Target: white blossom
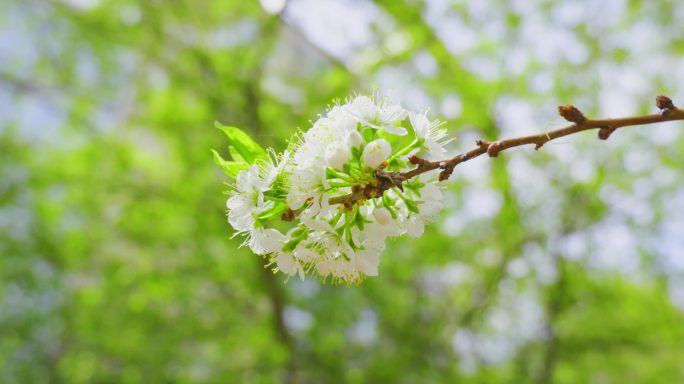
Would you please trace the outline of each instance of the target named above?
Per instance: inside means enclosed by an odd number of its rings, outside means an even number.
[[[406,117],[407,112],[404,108],[397,104],[389,104],[387,98],[380,104],[376,104],[372,99],[366,96],[358,96],[348,105],[347,110],[357,121],[369,127],[386,131],[386,132],[402,136],[407,134],[407,130],[402,127],[396,126],[395,123],[402,120]]]
[[[286,199],[288,206],[293,209],[298,209],[304,204],[307,199],[321,196],[325,191],[325,169],[320,166],[305,167],[299,168],[293,170],[290,179],[291,188]]]
[[[286,236],[277,230],[272,228],[265,229],[259,228],[252,231],[250,240],[249,240],[248,244],[251,250],[256,254],[260,255],[272,253],[280,251],[287,239]]]
[[[301,279],[304,280],[304,275],[303,270],[299,262],[295,258],[293,254],[288,252],[279,252],[275,259],[278,269],[289,276],[292,276],[299,273]]]
[[[358,96],[344,104],[332,106],[328,113],[314,121],[311,128],[296,135],[286,152],[280,155],[270,151],[267,158],[261,158],[237,174],[227,200],[228,220],[237,233],[245,236],[245,243],[256,254],[265,255],[277,270],[289,276],[313,274],[320,278],[348,284],[357,283],[367,276],[377,276],[381,253],[385,250],[387,239],[405,234],[415,237],[423,235],[426,223],[443,208],[443,195],[432,175],[425,174],[415,180],[406,181],[402,188],[382,189],[379,194],[352,194],[379,184],[377,168],[383,165],[384,172],[403,172],[413,166],[405,161],[404,155],[414,153],[433,159],[445,156],[444,147],[449,141],[439,122],[429,120],[424,113],[409,112],[385,98],[380,101],[366,96]],[[415,135],[414,141],[399,138],[409,132],[401,126],[407,117]],[[281,222],[275,229],[271,224],[282,217],[291,223],[291,228],[285,234],[278,229],[286,226]],[[340,198],[354,196],[357,200],[340,204]]]
[[[442,123],[436,120],[431,122],[429,120],[425,114],[410,112],[409,115],[409,119],[417,138],[424,140],[423,144],[427,149],[426,158],[430,160],[441,159],[445,158],[446,154],[445,144],[446,146],[451,140],[446,138],[447,134],[445,129],[441,128]]]
[[[255,222],[254,215],[264,210],[266,206],[263,193],[270,185],[269,180],[264,179],[260,171],[260,167],[256,165],[252,165],[246,170],[239,173],[237,179],[236,187],[228,199],[226,204],[228,211],[228,222],[239,232],[251,231],[254,227]]]

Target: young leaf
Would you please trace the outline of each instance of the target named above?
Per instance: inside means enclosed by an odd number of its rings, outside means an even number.
[[[240,162],[246,162],[246,161],[235,148],[234,146],[230,145],[228,146],[229,152],[230,154],[233,160],[233,161]]]
[[[233,178],[236,178],[239,172],[248,168],[247,163],[242,162],[228,161],[224,160],[216,151],[212,149],[214,160],[217,165],[222,168],[227,175]]]
[[[288,209],[288,208],[287,204],[281,203],[276,203],[278,204],[274,204],[274,206],[267,210],[259,214],[258,217],[261,220],[266,220],[279,215],[283,213],[284,211]]]
[[[228,138],[230,145],[234,147],[235,151],[249,164],[254,164],[256,160],[261,158],[265,159],[268,158],[267,152],[258,144],[253,140],[243,131],[235,127],[225,126],[218,122],[214,122],[216,127],[224,132]]]

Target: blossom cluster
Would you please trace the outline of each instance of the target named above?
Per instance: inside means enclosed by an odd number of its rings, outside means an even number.
[[[235,181],[229,185],[227,205],[229,223],[254,253],[265,256],[273,268],[290,276],[312,275],[325,280],[330,277],[334,283],[358,283],[366,276],[378,275],[379,254],[384,250],[387,238],[405,234],[416,237],[423,233],[425,222],[442,209],[442,194],[436,180],[425,176],[408,179],[401,177],[401,172],[411,169],[408,156],[417,155],[427,159],[443,159],[448,140],[440,122],[429,120],[425,113],[411,112],[388,100],[359,95],[331,108],[306,131],[300,132],[291,139],[288,147],[282,154],[264,150],[239,129],[216,124],[228,135],[233,161],[227,161],[214,152],[215,160]],[[381,188],[382,180],[393,183],[392,188]]]

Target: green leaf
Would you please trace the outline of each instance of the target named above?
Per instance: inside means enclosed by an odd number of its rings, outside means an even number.
[[[288,205],[283,203],[275,203],[271,208],[266,210],[267,211],[262,212],[258,215],[258,219],[261,220],[267,220],[275,216],[277,216],[284,212],[288,209]]]
[[[233,178],[236,178],[239,172],[248,168],[248,164],[244,162],[228,161],[224,160],[217,151],[212,149],[214,160],[217,165],[222,168],[227,175]]]
[[[373,141],[376,131],[371,128],[367,127],[362,130],[362,135],[366,143]]]
[[[259,158],[267,159],[268,156],[266,151],[243,131],[235,127],[225,126],[218,122],[215,122],[215,126],[226,134],[231,146],[233,146],[235,151],[249,164],[254,164]]]
[[[363,231],[365,226],[365,221],[362,215],[357,211],[355,217],[355,223],[360,230]]]
[[[243,156],[241,156],[234,146],[230,145],[228,147],[232,160],[238,162],[246,162],[246,161]]]

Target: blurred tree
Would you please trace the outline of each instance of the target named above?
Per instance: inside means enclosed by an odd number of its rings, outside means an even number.
[[[224,218],[223,173],[212,164],[210,147],[225,152],[223,136],[212,127],[215,119],[249,130],[262,143],[280,149],[298,126],[304,128],[334,99],[378,88],[415,110],[432,106],[432,116],[446,118],[458,150],[471,147],[475,138],[492,139],[549,130],[565,124],[555,114],[555,105],[573,102],[590,116],[628,115],[652,110],[652,97],[663,92],[684,103],[684,39],[680,33],[684,9],[677,1],[439,1],[293,0],[231,1],[34,0],[0,3],[0,382],[66,382],[490,382],[676,382],[684,380],[684,236],[684,138],[680,123],[625,129],[601,144],[590,134],[573,136],[536,152],[521,150],[490,160],[481,157],[457,169],[448,185],[448,207],[420,241],[397,240],[383,255],[380,276],[353,288],[324,286],[314,281],[284,283],[264,269],[262,260],[239,248]]]

